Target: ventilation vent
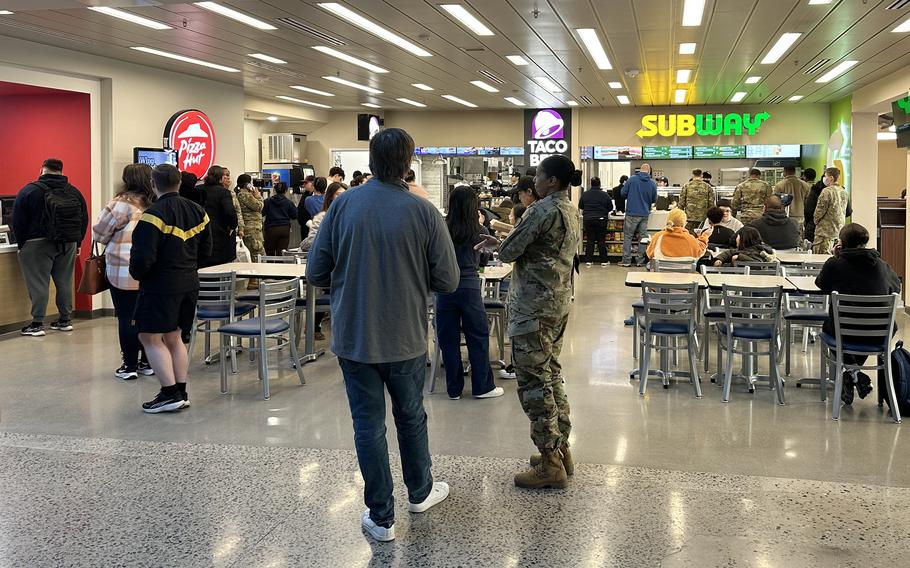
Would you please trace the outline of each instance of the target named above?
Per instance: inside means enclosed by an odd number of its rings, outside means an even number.
[[[82,45],[89,46],[95,45],[95,42],[86,39],[81,37],[66,33],[44,28],[26,23],[3,19],[0,19],[0,25],[46,36],[53,37]]]
[[[804,75],[812,75],[819,71],[828,64],[831,60],[828,58],[824,59],[821,59],[814,64],[804,70]]]
[[[484,70],[481,70],[478,72],[493,82],[500,85],[505,84],[505,81],[488,71]]]
[[[592,99],[587,96],[584,96],[580,97],[580,100],[587,105],[592,105],[595,103]]]
[[[885,8],[888,10],[899,10],[907,6],[910,4],[910,0],[895,0]]]
[[[252,66],[268,71],[279,74],[291,77],[300,78],[304,77],[304,75],[278,66],[258,61],[250,60],[245,64]]]
[[[285,17],[281,18],[278,18],[277,21],[300,32],[311,36],[331,45],[340,46],[346,45],[344,42],[331,35],[309,26],[293,18]]]
[[[469,48],[466,48],[462,49],[466,52],[471,53],[476,53],[485,52],[486,50],[485,48],[481,47],[473,47]]]
[[[783,97],[781,96],[775,96],[765,101],[767,105],[768,104],[775,104],[779,103],[783,101]]]

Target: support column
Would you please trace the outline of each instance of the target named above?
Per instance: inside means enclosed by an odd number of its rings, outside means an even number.
[[[870,236],[869,248],[876,248],[877,244],[876,228],[877,224],[878,172],[878,115],[874,113],[852,113],[852,170],[850,178],[850,189],[853,212],[852,220],[863,225],[869,230]]]

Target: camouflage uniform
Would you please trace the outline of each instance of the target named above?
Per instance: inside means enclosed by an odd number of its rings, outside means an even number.
[[[236,193],[236,197],[240,204],[240,208],[237,210],[241,213],[244,230],[244,235],[243,239],[244,243],[250,251],[253,262],[257,261],[259,255],[265,255],[263,231],[263,218],[262,214],[263,204],[263,200],[254,193],[256,190],[241,189]]]
[[[736,186],[733,196],[731,206],[738,219],[745,225],[749,225],[753,221],[759,219],[763,213],[765,200],[772,195],[772,188],[768,183],[763,180],[756,178],[750,178]]]
[[[819,196],[814,218],[816,226],[812,252],[822,254],[830,252],[834,239],[838,237],[840,230],[844,227],[848,201],[848,196],[845,189],[838,185],[826,186]]]
[[[531,439],[540,450],[553,450],[567,443],[571,427],[568,402],[558,360],[567,321],[571,295],[570,282],[573,261],[580,238],[578,211],[570,202],[566,190],[551,194],[529,207],[519,223],[502,244],[499,258],[514,265],[508,301],[509,313],[508,333],[511,339],[520,402],[531,423]]]
[[[788,175],[774,186],[774,193],[779,194],[787,194],[792,195],[792,201],[789,207],[789,217],[796,220],[799,228],[800,240],[802,240],[804,232],[805,212],[805,202],[810,190],[810,185],[794,175]]]
[[[715,191],[709,184],[701,180],[696,179],[688,182],[682,187],[679,202],[679,208],[685,212],[688,219],[687,228],[699,228],[706,218],[708,209],[715,205]]]

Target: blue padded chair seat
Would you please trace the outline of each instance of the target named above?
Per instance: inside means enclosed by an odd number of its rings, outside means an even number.
[[[202,319],[215,320],[228,318],[230,309],[229,304],[226,303],[217,305],[208,305],[199,307],[197,311],[197,318]],[[255,305],[247,304],[235,304],[234,313],[235,317],[247,315],[255,309]]]
[[[883,351],[884,347],[880,345],[874,345],[861,343],[849,342],[844,341],[843,347],[845,351],[852,351],[868,353],[878,353]],[[832,349],[836,349],[836,341],[835,337],[823,332],[820,336],[825,345]]]
[[[823,309],[807,308],[795,308],[784,313],[784,319],[789,320],[796,320],[818,322],[824,322],[827,318],[827,311]]]
[[[483,302],[485,309],[505,309],[505,303],[501,300],[490,298],[484,298]]]
[[[689,334],[689,327],[687,323],[674,321],[668,322],[656,321],[652,322],[650,331],[654,333],[663,334]],[[643,329],[645,328],[645,318],[641,316],[638,320],[639,327]]]
[[[218,331],[224,333],[235,335],[255,336],[260,334],[260,317],[254,317],[242,321],[236,322],[220,327]],[[267,334],[274,334],[281,333],[289,329],[289,325],[287,321],[277,318],[267,318],[265,327]]]
[[[326,296],[316,298],[315,306],[331,306],[331,298]],[[294,304],[298,307],[305,307],[307,304],[307,298],[298,298]]]
[[[763,340],[768,340],[773,338],[773,326],[748,326],[740,324],[734,327],[732,336],[740,339]],[[726,323],[717,323],[717,331],[725,336],[727,333],[727,327]]]

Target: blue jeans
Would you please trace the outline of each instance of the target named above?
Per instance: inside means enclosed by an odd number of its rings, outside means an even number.
[[[631,264],[631,250],[633,239],[637,242],[647,234],[648,216],[641,217],[626,215],[624,220],[623,229],[623,264]],[[644,264],[645,260],[644,248],[639,243],[638,256],[638,264]]]
[[[370,364],[339,358],[353,420],[355,444],[360,470],[365,483],[364,502],[370,510],[370,517],[376,524],[387,526],[394,522],[394,500],[386,434],[385,389],[389,392],[397,433],[404,479],[411,503],[419,503],[425,500],[431,491],[433,483],[427,433],[427,417],[423,404],[423,390],[426,373],[426,354],[414,359],[398,362]]]
[[[488,393],[495,388],[489,357],[489,326],[480,288],[460,288],[450,294],[437,294],[435,307],[437,336],[442,353],[446,376],[447,392],[450,397],[461,396],[464,387],[463,368],[461,356],[460,339],[463,330],[471,364],[472,384],[472,395],[476,396]]]

